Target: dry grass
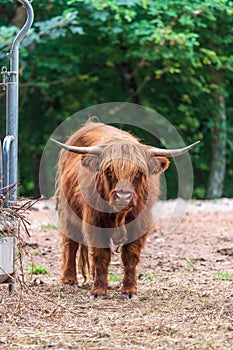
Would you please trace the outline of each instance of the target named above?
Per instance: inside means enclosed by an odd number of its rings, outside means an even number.
[[[1,311],[0,322],[1,328],[0,343],[1,349],[142,349],[206,349],[231,349],[233,342],[233,313],[231,281],[217,281],[194,272],[184,276],[181,272],[157,276],[154,281],[150,281],[143,275],[140,281],[140,295],[137,300],[122,301],[120,297],[119,283],[113,283],[107,300],[100,300],[90,301],[88,297],[89,285],[77,289],[57,284],[24,284],[23,288],[17,287],[13,295],[9,296],[5,288],[1,285],[0,313]]]
[[[30,238],[30,234],[28,228],[30,226],[30,222],[26,218],[29,211],[37,201],[29,200],[13,201],[8,203],[8,207],[5,206],[4,196],[0,195],[0,236],[4,236],[15,235],[17,239],[22,240],[21,233],[23,232]]]
[[[197,350],[228,350],[233,348],[233,295],[231,279],[215,279],[214,274],[217,270],[232,273],[232,256],[218,253],[219,249],[230,246],[233,238],[233,222],[231,213],[217,213],[201,215],[197,213],[187,214],[178,230],[171,235],[152,236],[147,246],[139,273],[139,295],[137,300],[122,300],[120,296],[120,281],[111,281],[108,299],[89,301],[90,283],[77,289],[67,286],[63,286],[58,282],[60,265],[58,261],[58,231],[41,225],[46,217],[44,210],[32,211],[32,238],[29,244],[24,245],[21,239],[19,248],[17,282],[13,294],[9,295],[7,285],[0,285],[0,349],[34,350],[53,349],[57,350],[74,349],[112,349],[116,349]],[[50,270],[50,275],[31,275],[26,273],[25,264],[30,260],[41,264]],[[112,263],[111,274],[121,275],[122,271],[119,263]],[[32,255],[34,243],[37,248],[39,255]],[[113,260],[119,260],[119,256],[115,254]]]

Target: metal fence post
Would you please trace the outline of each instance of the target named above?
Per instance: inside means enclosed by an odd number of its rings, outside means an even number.
[[[18,194],[18,119],[19,89],[18,85],[19,57],[19,46],[21,42],[29,30],[33,22],[34,17],[34,13],[31,4],[28,0],[20,0],[25,5],[27,12],[27,18],[26,22],[15,38],[8,56],[10,60],[10,70],[8,73],[9,80],[7,84],[7,93],[6,100],[7,98],[6,109],[7,107],[6,116],[6,135],[12,135],[14,139],[10,148],[9,165],[9,169],[6,170],[9,171],[9,185],[15,184],[15,185],[10,198],[12,200],[16,199]]]
[[[0,196],[4,196],[5,206],[8,207],[8,200],[13,201],[17,199],[18,195],[18,116],[19,94],[19,81],[18,77],[19,73],[19,45],[29,30],[34,20],[34,14],[33,9],[29,0],[17,0],[22,3],[26,9],[27,13],[27,19],[21,30],[19,31],[14,40],[10,51],[8,55],[10,62],[10,70],[8,71],[6,67],[3,67],[1,71],[2,77],[2,82],[0,85],[6,92],[6,134],[2,146],[0,140]],[[15,250],[15,238],[13,235],[13,240],[9,241],[12,260],[8,265],[10,270],[6,271],[5,272],[4,267],[0,266],[0,281],[6,279],[9,284],[9,290],[12,291],[14,282],[13,277],[9,278],[9,274],[13,276],[15,269],[14,270]],[[6,273],[4,277],[4,272]]]

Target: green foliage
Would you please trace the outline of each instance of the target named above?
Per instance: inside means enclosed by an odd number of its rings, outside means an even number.
[[[187,274],[191,273],[191,270],[189,269],[182,269],[180,272],[183,274]]]
[[[27,269],[27,273],[30,274],[34,274],[36,275],[41,274],[45,274],[49,273],[49,271],[43,267],[35,263],[28,262],[27,265],[28,266]]]
[[[32,249],[30,252],[30,254],[35,255],[41,255],[42,253],[40,250],[36,249]]]
[[[223,272],[217,271],[219,272],[214,273],[213,278],[219,280],[217,279],[226,280],[233,280],[233,274],[228,272]]]
[[[185,0],[128,0],[68,0],[42,0],[33,2],[35,21],[32,29],[20,46],[20,130],[19,141],[21,180],[21,192],[25,195],[38,196],[37,176],[39,162],[44,146],[53,130],[66,118],[79,110],[95,104],[113,101],[126,101],[141,104],[156,110],[167,118],[176,127],[187,144],[199,139],[203,141],[200,147],[192,152],[192,158],[195,174],[194,197],[205,198],[211,159],[210,144],[216,125],[215,114],[219,107],[216,102],[216,94],[224,95],[226,103],[228,140],[227,145],[227,166],[224,191],[223,196],[233,196],[233,189],[230,185],[233,179],[232,165],[233,133],[232,85],[233,75],[232,33],[233,9],[231,1],[225,0],[197,0],[193,2]],[[15,2],[0,0],[2,11],[0,23],[0,64],[6,65],[6,54],[9,50],[17,29],[13,24],[16,11]],[[170,197],[176,196],[175,171],[172,167],[167,173]],[[222,76],[221,83],[216,82],[216,72]],[[2,102],[0,106],[2,119],[4,119],[4,106]],[[140,131],[140,138],[148,140]],[[2,127],[5,120],[0,120]]]
[[[109,276],[109,280],[115,282],[123,281],[122,280],[122,276],[116,275],[118,274],[110,273]]]
[[[197,260],[193,259],[187,259],[187,261],[186,261],[188,265],[192,265],[196,264]]]
[[[58,230],[58,227],[56,225],[52,224],[48,224],[44,225],[44,224],[39,227],[42,229],[49,229]]]
[[[145,272],[141,272],[139,275],[139,278],[142,278],[142,276],[146,278],[147,281],[151,282],[155,281],[157,276],[156,274],[152,272],[144,271]]]

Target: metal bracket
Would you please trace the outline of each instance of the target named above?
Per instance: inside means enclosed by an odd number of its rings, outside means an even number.
[[[6,189],[3,194],[5,195],[6,201],[6,206],[7,204],[7,203],[10,198],[10,185],[14,185],[15,184],[10,184],[10,170],[11,172],[10,165],[11,149],[11,145],[14,140],[14,136],[12,135],[8,135],[4,138],[3,145],[3,180],[4,188]]]
[[[1,87],[4,92],[6,89],[7,84],[9,80],[9,73],[6,66],[3,66],[1,70],[2,79],[2,83],[0,83],[0,89]]]

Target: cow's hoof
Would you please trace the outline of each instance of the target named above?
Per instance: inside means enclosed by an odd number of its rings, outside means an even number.
[[[129,299],[129,295],[127,294],[122,294],[121,296],[123,300],[128,300]]]
[[[137,299],[137,295],[136,294],[132,294],[130,298],[131,299]]]
[[[95,295],[90,295],[90,300],[95,300],[96,299],[103,300],[107,299],[107,296],[105,295],[99,295],[101,296]]]
[[[66,279],[61,279],[61,281],[63,285],[78,286],[78,282],[77,279],[69,278],[64,278]]]
[[[137,295],[135,294],[124,294],[123,292],[122,297],[122,299],[125,300],[133,299],[137,299]]]

